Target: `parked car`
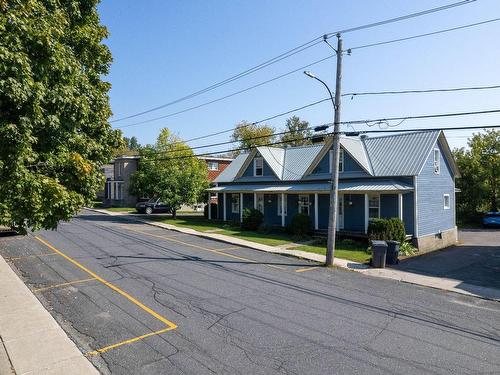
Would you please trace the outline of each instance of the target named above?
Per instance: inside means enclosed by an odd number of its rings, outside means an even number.
[[[146,202],[141,202],[137,203],[136,208],[137,212],[140,213],[150,214],[155,213],[171,213],[172,211],[171,207],[167,206],[166,204],[161,201],[161,198],[152,198]]]
[[[484,227],[500,227],[500,212],[496,211],[498,212],[488,212],[483,216],[482,223]]]

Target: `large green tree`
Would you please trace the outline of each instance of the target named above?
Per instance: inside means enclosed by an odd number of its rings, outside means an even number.
[[[60,220],[67,220],[85,204],[91,200],[102,184],[101,165],[110,159],[113,149],[119,146],[119,134],[111,129],[107,119],[111,116],[108,94],[111,85],[101,79],[107,74],[112,58],[109,50],[101,41],[107,37],[107,30],[100,23],[96,9],[97,1],[83,0],[0,0],[0,224],[12,226],[24,232],[28,229],[55,228]]]
[[[500,206],[498,191],[500,180],[500,131],[496,130],[489,130],[484,133],[474,134],[468,142],[468,148],[454,149],[454,156],[458,165],[461,174],[461,178],[457,180],[457,187],[462,191],[457,194],[457,211],[461,220],[469,220],[481,212],[489,210],[493,211],[497,211]]]
[[[161,197],[162,201],[172,208],[172,213],[175,219],[177,210],[182,204],[194,204],[202,201],[204,192],[209,185],[206,163],[196,157],[191,149],[179,138],[172,133],[165,127],[160,133],[154,146],[148,146],[141,149],[141,157],[138,169],[131,178],[131,193],[140,196]]]
[[[231,141],[238,143],[235,148],[252,148],[250,147],[265,145],[271,143],[275,140],[275,134],[274,136],[275,129],[269,125],[263,124],[255,124],[242,121],[241,123],[237,124],[231,136]],[[232,153],[237,156],[241,151],[236,151]]]
[[[301,121],[298,116],[293,116],[286,120],[286,127],[285,131],[288,133],[281,135],[281,141],[284,145],[297,146],[311,144],[312,142],[310,137],[312,136],[313,132],[309,127],[309,123],[306,121]]]

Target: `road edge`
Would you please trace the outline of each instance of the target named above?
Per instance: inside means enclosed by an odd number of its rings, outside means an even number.
[[[70,373],[75,375],[84,374],[99,374],[99,372],[78,348],[54,318],[13,270],[2,256],[0,256],[0,335],[12,367],[17,375],[30,374],[54,373],[59,370],[63,373]]]

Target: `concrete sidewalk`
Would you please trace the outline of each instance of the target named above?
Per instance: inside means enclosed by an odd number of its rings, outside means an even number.
[[[428,276],[389,268],[381,269],[376,269],[364,264],[339,258],[335,258],[334,263],[335,266],[365,274],[370,276],[386,278],[399,281],[443,290],[491,300],[500,301],[500,289],[484,287],[465,283],[459,280]],[[113,216],[119,216],[134,220],[153,226],[167,229],[204,238],[216,240],[230,244],[250,248],[261,251],[305,259],[321,263],[325,263],[326,257],[320,254],[311,253],[303,251],[270,246],[257,243],[213,232],[209,233],[158,222],[151,221],[139,216],[129,214],[98,209],[88,208],[89,210]]]
[[[50,314],[0,255],[0,374],[35,375],[85,375],[100,374],[97,370],[84,356]]]

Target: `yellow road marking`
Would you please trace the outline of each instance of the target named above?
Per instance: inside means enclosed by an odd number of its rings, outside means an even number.
[[[295,272],[304,272],[317,269],[323,267],[321,266],[311,266],[313,267],[309,267],[295,270]]]
[[[35,289],[33,289],[33,292],[39,292],[52,289],[66,286],[90,281],[95,280],[95,278],[86,278],[88,279],[77,280],[69,282],[58,284],[46,287]]]
[[[229,247],[225,248],[217,249],[219,251],[234,250],[241,249],[241,247],[239,246],[235,246],[233,247]]]
[[[143,339],[144,338],[157,334],[166,332],[177,328],[177,325],[159,314],[136,299],[121,289],[105,280],[75,260],[60,251],[38,236],[34,237],[56,253],[87,273],[95,279],[121,295],[166,325],[167,325],[167,328],[144,335],[129,339],[89,353],[89,355],[94,355],[110,349]]]
[[[206,251],[212,252],[221,255],[253,263],[260,263],[254,260],[229,254],[222,252],[224,250],[234,249],[232,248],[220,249],[212,249],[182,241],[181,240],[173,239],[167,236],[162,236],[134,229],[127,228],[128,230],[146,235],[178,243]],[[262,264],[262,265],[273,268],[280,269],[284,269],[283,267],[267,264]],[[233,247],[238,248],[240,247]]]
[[[15,260],[18,260],[31,258],[47,256],[56,255],[55,253],[47,253],[46,254],[30,255],[7,258],[5,259],[11,261]]]

